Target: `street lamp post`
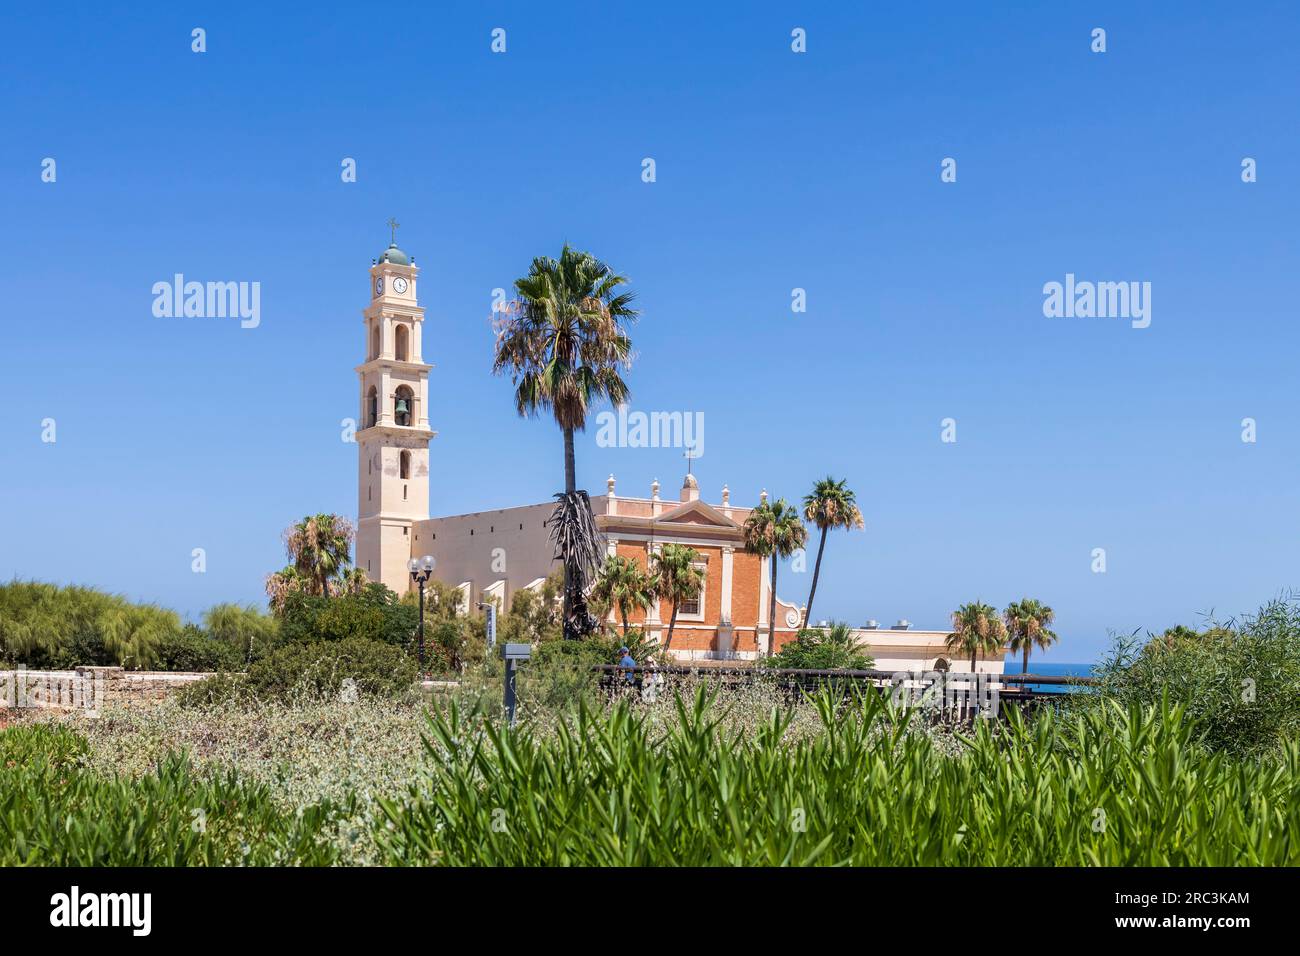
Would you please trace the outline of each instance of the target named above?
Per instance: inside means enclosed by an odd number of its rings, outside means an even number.
[[[418,650],[419,669],[421,680],[425,678],[424,627],[424,600],[425,584],[429,579],[436,565],[435,559],[430,555],[426,555],[418,559],[412,558],[408,563],[408,569],[413,582],[418,585],[419,593]]]

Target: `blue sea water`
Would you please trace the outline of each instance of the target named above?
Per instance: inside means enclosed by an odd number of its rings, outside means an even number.
[[[1093,664],[1064,662],[1035,662],[1031,656],[1028,673],[1049,676],[1069,676],[1086,677],[1093,676]],[[1022,661],[1020,654],[1008,654],[1005,659],[1004,672],[1008,674],[1020,674]],[[1026,686],[1035,691],[1051,691],[1068,692],[1071,688],[1061,685],[1030,684]]]

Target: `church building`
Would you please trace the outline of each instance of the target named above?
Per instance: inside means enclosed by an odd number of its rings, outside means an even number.
[[[466,610],[490,600],[506,611],[519,588],[537,589],[558,567],[546,523],[554,507],[554,501],[439,518],[429,516],[429,443],[436,435],[429,424],[428,365],[421,350],[424,313],[417,300],[418,267],[394,242],[370,267],[371,300],[363,312],[365,361],[358,365],[360,414],[356,562],[370,577],[400,594],[412,587],[407,566],[410,559],[430,553],[436,561],[435,577],[462,590]],[[775,622],[770,620],[769,560],[745,551],[742,527],[751,507],[732,504],[726,485],[716,505],[702,500],[696,478],[688,473],[675,500],[661,498],[659,481],[651,483],[649,497],[618,496],[614,475],[609,476],[605,495],[592,495],[593,512],[609,553],[631,558],[645,569],[664,543],[688,544],[698,552],[705,585],[698,599],[679,607],[670,652],[682,660],[745,660],[772,654],[798,633],[803,608],[778,596]],[[954,671],[969,670],[969,661],[947,660],[946,631],[918,631],[902,620],[892,628],[880,629],[872,622],[856,632],[882,669],[915,670],[950,665]],[[628,619],[662,644],[673,608],[659,601]],[[1002,657],[998,655],[977,662],[981,672],[1002,673]]]

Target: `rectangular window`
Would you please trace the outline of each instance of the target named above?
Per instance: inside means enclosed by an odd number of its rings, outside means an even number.
[[[689,600],[683,601],[678,611],[680,617],[702,621],[704,616],[703,609],[708,582],[707,567],[707,562],[697,562],[694,566],[702,573],[704,578],[702,587],[696,598]]]

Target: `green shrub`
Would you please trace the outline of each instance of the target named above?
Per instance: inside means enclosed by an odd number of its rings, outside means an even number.
[[[162,670],[175,671],[217,671],[238,669],[245,662],[235,647],[217,640],[193,625],[186,625],[181,631],[162,640],[158,646],[155,666]]]
[[[21,664],[33,669],[67,669],[80,665],[118,665],[141,670],[156,666],[161,642],[180,633],[180,621],[175,612],[154,605],[130,602],[123,597],[80,586],[59,587],[50,583],[13,581],[0,586],[0,660],[11,665]]]
[[[203,628],[210,637],[231,648],[240,664],[248,664],[265,656],[279,641],[279,626],[276,618],[263,612],[254,605],[241,606],[236,604],[224,603],[212,606],[203,614]]]
[[[67,727],[56,724],[31,724],[12,727],[0,732],[0,769],[21,766],[33,766],[41,762],[49,769],[58,773],[79,765],[87,752],[88,746],[84,738]]]
[[[329,836],[331,824],[356,808],[324,801],[297,812],[279,807],[267,786],[245,782],[231,774],[200,780],[183,755],[173,754],[162,761],[155,772],[138,779],[98,775],[80,767],[66,731],[43,728],[11,728],[0,733],[0,827],[0,866],[55,866],[330,865],[338,861],[338,851]]]
[[[1098,694],[1079,697],[1086,707],[1089,697],[1149,705],[1168,701],[1180,705],[1209,748],[1236,754],[1254,754],[1276,749],[1300,737],[1300,604],[1291,598],[1270,602],[1255,615],[1246,617],[1238,624],[1218,625],[1199,633],[1184,627],[1173,628],[1139,647],[1132,638],[1117,638],[1109,659],[1096,671],[1101,683]]]
[[[175,696],[178,702],[184,707],[209,707],[221,705],[238,706],[250,701],[250,695],[246,675],[227,672],[218,672],[204,679],[187,685],[179,690]]]
[[[288,703],[335,698],[354,690],[358,696],[393,697],[412,692],[418,676],[416,662],[400,648],[378,641],[349,638],[308,644],[291,644],[277,649],[248,667],[245,677],[217,675],[185,689],[180,696],[182,703],[192,706],[249,700]]]
[[[279,618],[279,638],[286,643],[307,643],[315,641],[339,641],[347,639],[378,641],[399,647],[409,647],[416,630],[419,616],[418,609],[401,601],[395,593],[381,584],[371,583],[359,593],[328,597],[295,592],[288,595]]]
[[[692,703],[676,701],[679,719],[664,731],[652,722],[651,709],[620,702],[608,711],[582,707],[574,721],[542,734],[525,722],[513,731],[466,717],[454,707],[432,715],[426,749],[432,772],[402,800],[382,799],[377,836],[391,864],[552,866],[703,865],[1004,865],[1055,866],[1294,865],[1300,861],[1300,746],[1290,742],[1274,759],[1239,761],[1201,749],[1180,710],[1109,705],[1060,717],[1048,712],[1033,721],[979,721],[957,757],[944,752],[936,736],[908,731],[907,719],[874,693],[845,706],[838,695],[822,694],[816,701],[822,732],[792,742],[785,735],[789,713],[775,709],[753,736],[722,736],[710,700],[701,692]]]
[[[561,641],[562,635],[560,599],[563,587],[563,570],[559,569],[547,577],[539,589],[515,589],[508,612],[500,615],[498,622],[498,640],[504,643],[527,643],[535,645]]]
[[[856,641],[847,623],[836,623],[828,630],[815,628],[800,630],[794,639],[785,644],[780,652],[765,659],[764,663],[769,667],[800,669],[871,669],[875,662],[868,651]]]

